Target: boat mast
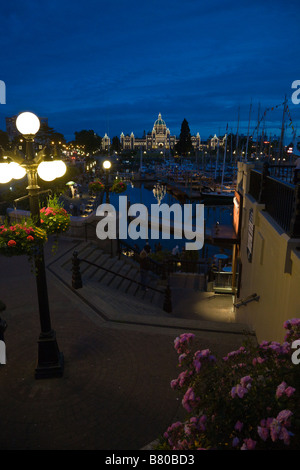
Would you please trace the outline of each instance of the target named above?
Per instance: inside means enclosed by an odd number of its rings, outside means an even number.
[[[258,117],[257,130],[257,134],[256,149],[256,158],[257,160],[258,152],[258,148],[259,132],[259,126],[260,110],[260,104],[259,102],[258,111]]]
[[[282,157],[283,148],[284,130],[284,125],[286,109],[287,99],[285,94],[285,97],[283,111],[282,121],[281,134],[279,146],[279,161],[281,161]]]
[[[220,131],[220,127],[219,129],[218,137],[217,148],[217,155],[216,159],[215,174],[215,181],[217,177],[217,172],[219,157],[219,141]]]
[[[222,192],[224,177],[225,163],[226,159],[227,145],[227,138],[228,126],[228,122],[227,124],[225,138],[225,143],[224,156],[223,160],[222,177],[221,186],[221,190]]]
[[[245,160],[247,162],[248,147],[249,139],[249,135],[250,121],[252,105],[252,101],[251,99],[249,114],[248,128],[247,139],[246,145]]]
[[[238,109],[238,122],[237,126],[236,141],[236,157],[235,162],[236,164],[239,159],[238,145],[239,135],[239,127],[240,111],[240,106]]]

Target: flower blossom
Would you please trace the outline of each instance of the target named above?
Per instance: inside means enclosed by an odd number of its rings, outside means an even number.
[[[287,385],[284,381],[277,387],[276,392],[276,398],[279,398],[285,394],[285,395],[289,397],[292,396],[296,389],[290,386],[287,386]]]
[[[189,387],[184,396],[182,400],[182,404],[185,409],[189,412],[191,412],[193,407],[195,407],[199,401],[200,399],[197,397],[196,399],[194,391],[192,388],[193,387]]]
[[[244,443],[241,448],[241,450],[254,450],[256,445],[256,441],[255,441],[250,438],[246,439],[244,439]]]

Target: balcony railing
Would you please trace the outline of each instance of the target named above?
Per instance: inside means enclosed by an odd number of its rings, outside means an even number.
[[[300,184],[294,185],[286,181],[292,179],[291,166],[281,166],[279,175],[284,176],[285,180],[282,180],[282,177],[270,176],[275,175],[278,170],[278,165],[271,167],[266,164],[261,172],[255,170],[251,170],[250,177],[249,194],[258,202],[265,205],[265,210],[284,231],[292,238],[300,238]]]

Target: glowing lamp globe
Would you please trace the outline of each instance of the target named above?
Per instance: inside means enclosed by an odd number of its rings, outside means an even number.
[[[11,168],[9,163],[5,162],[0,162],[0,183],[4,184],[9,182],[12,178],[12,173]]]
[[[52,162],[52,166],[53,164],[55,166],[56,178],[60,178],[61,177],[66,173],[66,168],[67,170],[65,163],[61,160],[57,159]]]
[[[11,170],[12,178],[18,180],[23,178],[26,174],[26,170],[21,166],[15,162],[11,162],[9,165]]]
[[[111,162],[107,160],[105,162],[104,160],[103,167],[106,171],[107,170],[111,167]]]
[[[57,171],[55,167],[55,165],[53,161],[44,161],[39,164],[39,165],[37,169],[37,172],[40,178],[45,181],[53,181],[57,176]]]
[[[35,135],[38,131],[40,127],[40,121],[38,117],[34,114],[30,112],[23,112],[17,117],[16,122],[16,126],[19,132],[24,135]]]

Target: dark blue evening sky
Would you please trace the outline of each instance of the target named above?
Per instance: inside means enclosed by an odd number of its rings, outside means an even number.
[[[214,133],[224,134],[228,121],[229,131],[236,132],[238,116],[240,112],[239,133],[247,133],[250,104],[252,102],[251,131],[257,126],[259,108],[262,116],[266,109],[279,105],[274,111],[267,111],[260,125],[269,134],[280,133],[284,97],[287,97],[289,109],[286,122],[286,135],[290,138],[292,127],[299,129],[300,106],[291,102],[292,90],[291,85],[294,80],[300,80],[299,59],[299,1],[221,1],[179,0],[125,1],[121,0],[101,1],[57,1],[18,1],[1,3],[1,79],[6,83],[6,104],[0,104],[0,128],[5,130],[5,117],[27,110],[49,119],[49,125],[70,140],[74,138],[74,132],[84,129],[92,129],[101,136],[106,132],[110,137],[133,132],[137,137],[151,130],[159,112],[173,134],[179,135],[182,120],[187,118],[192,134],[199,132],[203,139]]]

